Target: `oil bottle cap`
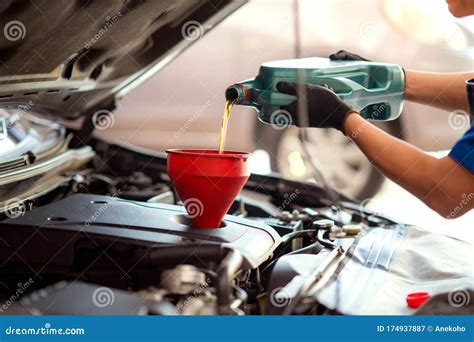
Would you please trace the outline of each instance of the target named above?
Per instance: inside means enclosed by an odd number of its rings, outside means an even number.
[[[408,307],[413,308],[417,308],[419,307],[430,298],[430,296],[428,292],[414,292],[416,293],[411,293],[407,295],[406,300]]]

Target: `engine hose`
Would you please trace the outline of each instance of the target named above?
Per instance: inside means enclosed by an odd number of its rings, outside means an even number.
[[[305,230],[300,230],[284,235],[280,244],[277,249],[274,253],[274,255],[273,259],[277,259],[282,256],[285,255],[287,250],[290,246],[293,241],[298,238],[305,238],[305,237],[309,238],[313,241],[312,242],[316,241],[316,238],[317,230],[313,229],[309,229]]]
[[[297,238],[308,237],[313,240],[315,240],[315,236],[317,232],[317,230],[313,229],[309,229],[307,230],[303,230],[295,231],[286,235],[282,236],[282,241],[280,245],[280,247],[282,250],[286,249],[293,240]]]
[[[318,241],[316,241],[310,245],[297,250],[291,252],[284,255],[288,255],[301,254],[318,254],[325,246]],[[272,267],[276,265],[281,256],[278,256],[265,266],[261,272],[264,275],[267,271],[271,270]]]
[[[245,314],[243,310],[239,308],[247,301],[248,295],[246,291],[236,285],[232,285],[232,289],[234,290],[236,295],[236,299],[233,300],[230,305],[230,308],[235,315],[243,315]]]
[[[328,248],[335,249],[338,247],[335,243],[330,240],[329,239],[329,231],[321,229],[320,229],[317,234],[317,239],[319,243]]]
[[[237,272],[239,271],[243,261],[242,255],[238,252],[230,248],[226,248],[226,254],[222,262],[217,268],[216,272],[218,277],[216,288],[216,292],[218,309],[219,314],[226,315],[231,313],[230,303],[232,288],[231,282]]]
[[[318,254],[322,249],[323,251],[324,247],[320,242],[317,241],[312,244],[308,246],[291,252],[286,255],[305,254]]]
[[[328,256],[318,267],[305,281],[298,290],[296,294],[289,303],[283,310],[282,315],[290,315],[292,314],[302,298],[308,293],[309,289],[322,279],[323,275],[327,272],[334,263],[339,263],[344,255],[344,251],[342,247],[337,248],[332,250]]]
[[[166,264],[179,264],[196,262],[200,263],[208,261],[218,262],[222,260],[217,267],[215,271],[217,276],[216,283],[216,291],[218,310],[220,314],[231,314],[230,306],[232,289],[231,281],[239,271],[243,261],[242,255],[236,250],[218,245],[189,245],[187,246],[166,246],[153,249],[147,255],[149,264],[156,266]],[[143,254],[139,262],[144,262]]]

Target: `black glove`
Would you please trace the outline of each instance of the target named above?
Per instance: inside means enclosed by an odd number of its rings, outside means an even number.
[[[371,62],[371,60],[369,60],[359,55],[343,50],[339,50],[338,52],[334,53],[329,56],[329,59],[335,61],[364,61]],[[402,70],[404,74],[404,78],[406,79],[406,75],[405,70],[403,67]]]
[[[343,50],[339,50],[338,52],[334,53],[329,56],[329,59],[335,61],[367,61],[371,61],[359,55]]]
[[[304,97],[308,107],[308,123],[309,127],[328,128],[335,128],[342,131],[344,121],[347,115],[354,110],[347,105],[332,91],[326,87],[314,85],[304,85]],[[297,96],[297,85],[292,83],[282,82],[278,82],[277,87],[278,91],[285,94]],[[296,125],[301,127],[301,123],[298,122],[297,107],[297,100],[281,108],[289,113]]]

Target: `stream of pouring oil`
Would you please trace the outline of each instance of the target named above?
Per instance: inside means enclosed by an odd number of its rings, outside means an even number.
[[[226,134],[228,122],[232,108],[235,104],[235,100],[231,101],[227,100],[225,104],[225,107],[221,125],[219,143],[219,152],[220,154],[224,152]]]

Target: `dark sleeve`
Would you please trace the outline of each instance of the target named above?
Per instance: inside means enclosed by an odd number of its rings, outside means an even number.
[[[472,173],[474,173],[474,123],[467,132],[463,136],[460,140],[456,142],[456,143],[449,154],[450,157]]]

